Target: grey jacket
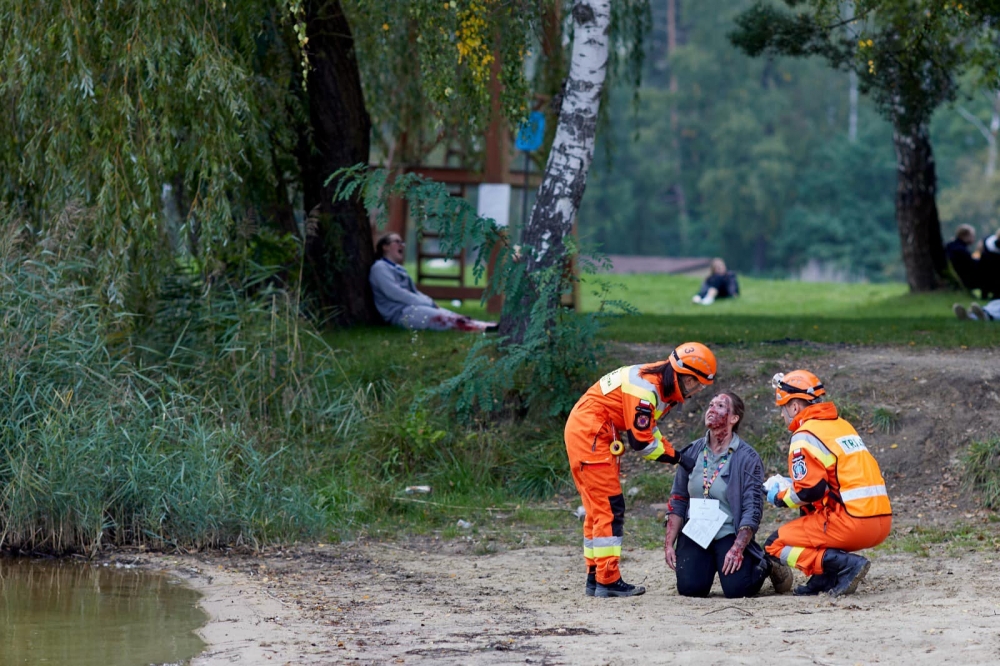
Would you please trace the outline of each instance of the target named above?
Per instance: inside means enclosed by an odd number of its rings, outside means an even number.
[[[433,299],[417,290],[412,280],[403,267],[383,258],[375,261],[370,270],[369,279],[373,292],[376,307],[383,318],[390,324],[398,324],[405,309],[410,306],[417,306],[436,307]]]
[[[733,437],[740,440],[740,445],[735,449],[729,463],[720,475],[727,483],[726,496],[732,511],[736,528],[750,527],[756,535],[762,517],[764,494],[763,488],[764,474],[762,461],[758,453],[744,440],[734,433]],[[698,460],[706,443],[707,434],[681,451],[681,460],[677,467],[670,498],[668,514],[681,516],[686,522],[688,516],[689,498],[688,487],[690,471],[696,469]],[[751,540],[746,550],[763,559],[765,553],[755,540]]]

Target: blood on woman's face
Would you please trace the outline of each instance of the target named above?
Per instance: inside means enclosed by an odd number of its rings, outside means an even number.
[[[707,428],[713,431],[726,432],[731,429],[732,425],[729,420],[733,413],[731,401],[729,396],[722,394],[714,397],[711,401],[705,413],[704,421]]]

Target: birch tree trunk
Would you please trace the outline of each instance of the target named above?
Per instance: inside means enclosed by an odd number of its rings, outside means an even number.
[[[994,105],[989,128],[989,134],[987,138],[988,144],[988,156],[985,170],[985,174],[988,179],[992,178],[996,172],[998,152],[997,146],[998,140],[998,132],[1000,132],[1000,89],[994,95]]]
[[[564,85],[555,138],[531,215],[522,235],[522,250],[524,275],[529,282],[539,272],[560,268],[565,265],[567,253],[565,239],[569,235],[585,189],[588,172],[593,158],[600,98],[606,76],[609,52],[610,0],[575,0],[572,11],[573,41],[569,74]],[[558,305],[559,293],[540,292],[529,284],[516,299],[508,299],[500,324],[500,333],[515,343],[522,342],[533,307],[539,298],[551,299],[553,308]]]
[[[671,146],[674,151],[676,162],[675,182],[672,188],[678,212],[678,239],[681,252],[686,253],[689,246],[689,235],[690,220],[687,207],[686,196],[682,180],[683,168],[679,134],[679,121],[677,109],[677,95],[679,88],[676,72],[676,65],[671,58],[675,54],[678,47],[677,36],[677,13],[679,0],[667,0],[667,53],[670,70],[670,75],[668,89],[671,95],[670,127],[672,140]]]
[[[850,143],[856,142],[857,136],[859,89],[858,73],[852,68],[849,72],[849,95],[848,126],[848,138]],[[842,15],[846,24],[845,28],[849,39],[852,44],[856,42],[859,33],[857,25],[854,21],[855,15],[854,0],[847,0],[841,4]]]

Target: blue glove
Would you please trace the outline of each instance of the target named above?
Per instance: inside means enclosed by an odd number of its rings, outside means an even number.
[[[775,483],[770,489],[767,494],[767,501],[773,505],[776,505],[775,499],[777,495],[780,490],[779,486]]]

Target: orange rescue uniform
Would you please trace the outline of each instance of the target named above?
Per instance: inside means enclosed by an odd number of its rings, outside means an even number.
[[[606,374],[586,392],[575,405],[567,421],[564,434],[572,475],[586,512],[583,525],[585,558],[588,568],[596,566],[596,582],[607,585],[620,579],[619,564],[622,543],[625,505],[619,478],[619,459],[610,452],[611,442],[618,439],[648,460],[675,463],[680,459],[670,442],[662,436],[656,425],[657,420],[682,400],[679,379],[671,396],[662,395],[661,377],[646,370],[661,363],[626,366]]]
[[[804,408],[788,426],[792,433],[788,460],[793,485],[777,494],[775,504],[802,508],[803,515],[779,528],[765,543],[765,551],[810,576],[823,573],[823,555],[828,547],[851,552],[877,545],[887,537],[891,527],[891,507],[879,466],[852,425],[840,417],[834,403],[818,403]]]

